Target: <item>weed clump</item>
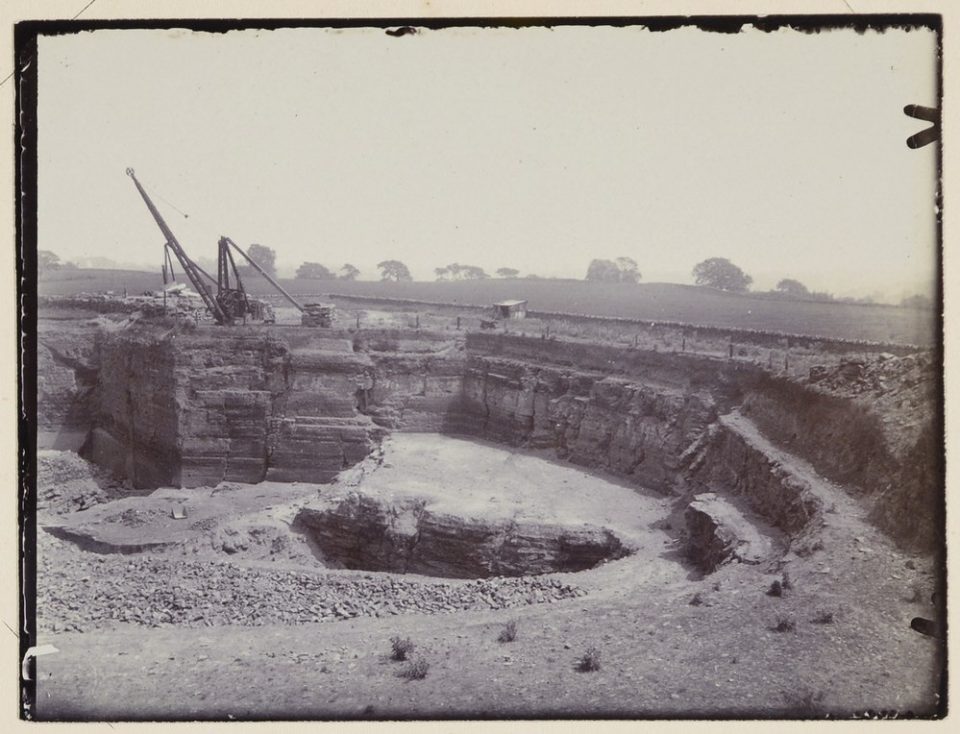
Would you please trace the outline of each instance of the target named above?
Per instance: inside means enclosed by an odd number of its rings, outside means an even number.
[[[422,657],[418,657],[402,669],[399,674],[402,678],[409,680],[422,680],[427,676],[429,669],[429,663]]]
[[[516,638],[517,634],[517,627],[515,621],[509,621],[501,631],[498,637],[498,641],[501,643],[513,642]]]
[[[770,628],[771,630],[779,633],[790,632],[794,632],[796,628],[796,625],[794,620],[788,617],[778,617],[776,625]]]
[[[771,584],[766,593],[768,596],[777,597],[782,597],[783,593],[783,587],[780,580],[774,580]]]
[[[693,595],[689,602],[689,605],[694,606],[699,606],[703,604],[703,600],[701,594],[698,592]]]
[[[415,648],[414,643],[408,638],[402,638],[396,636],[391,639],[392,652],[391,653],[391,659],[395,661],[404,661],[408,660],[409,656]]]
[[[810,620],[814,623],[819,624],[832,624],[834,620],[834,616],[833,612],[821,610]]]
[[[590,647],[577,663],[576,669],[580,672],[593,672],[599,670],[601,666],[601,655],[599,650],[595,647]]]

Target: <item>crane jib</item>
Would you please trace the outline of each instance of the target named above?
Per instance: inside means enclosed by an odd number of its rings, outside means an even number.
[[[166,239],[166,246],[172,250],[195,289],[201,297],[205,305],[219,324],[227,324],[232,323],[232,319],[220,306],[201,277],[201,270],[186,254],[182,247],[156,207],[136,177],[132,168],[126,168],[126,174],[130,176],[159,228]]]

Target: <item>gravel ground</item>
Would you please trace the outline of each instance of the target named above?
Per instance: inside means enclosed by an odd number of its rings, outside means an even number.
[[[468,581],[430,581],[376,574],[263,568],[216,561],[193,561],[160,556],[107,556],[86,552],[41,532],[39,536],[37,605],[39,630],[48,632],[77,631],[111,627],[118,622],[154,627],[165,626],[208,627],[231,625],[302,624],[364,616],[388,616],[414,612],[437,613],[519,607],[585,595],[586,591],[553,577],[498,578]]]

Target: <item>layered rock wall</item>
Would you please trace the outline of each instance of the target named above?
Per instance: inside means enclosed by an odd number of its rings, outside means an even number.
[[[587,525],[568,526],[508,518],[496,519],[469,518],[433,510],[425,500],[413,497],[387,500],[354,492],[342,498],[316,501],[302,509],[297,516],[297,523],[308,532],[327,560],[342,564],[346,568],[423,574],[456,578],[478,578],[578,571],[593,567],[602,561],[619,558],[627,553],[618,537],[608,529]]]
[[[182,331],[104,340],[101,359],[100,412],[93,438],[92,457],[141,486],[168,484],[187,487],[214,484],[226,480],[256,482],[268,479],[283,481],[327,481],[366,456],[380,430],[357,409],[357,391],[370,381],[371,362],[342,335],[317,332],[306,338],[287,340],[282,329],[249,328],[226,331]],[[110,459],[125,451],[127,457],[122,467]]]

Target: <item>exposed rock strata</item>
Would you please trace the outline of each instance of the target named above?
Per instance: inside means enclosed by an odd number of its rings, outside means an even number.
[[[747,518],[729,502],[714,493],[704,493],[695,496],[684,512],[687,533],[686,550],[688,558],[703,572],[710,573],[726,562],[735,560],[744,563],[757,564],[771,557],[774,550],[774,540],[759,531],[754,521]]]
[[[424,574],[443,577],[466,578],[536,574],[559,571],[578,571],[593,567],[601,561],[621,557],[627,552],[616,535],[607,529],[588,525],[566,526],[505,518],[495,519],[471,518],[433,510],[424,499],[412,497],[387,500],[352,491],[344,497],[313,502],[299,511],[297,521],[311,536],[328,561],[338,562],[346,568]]]

